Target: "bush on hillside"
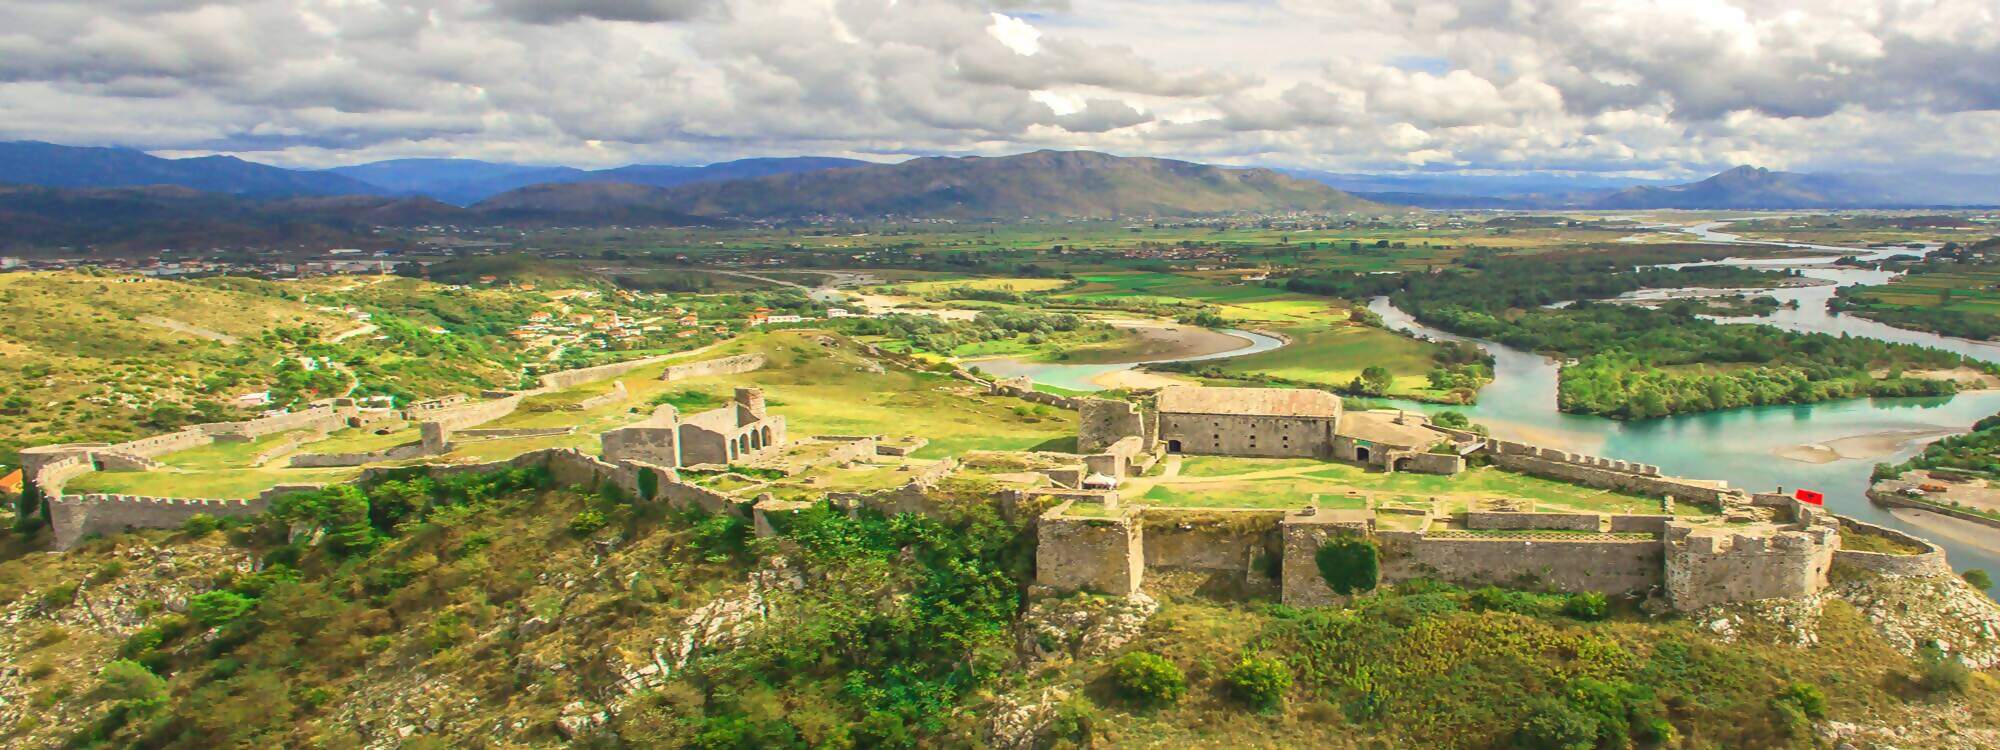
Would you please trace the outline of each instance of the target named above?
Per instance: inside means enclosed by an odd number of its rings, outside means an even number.
[[[1120,658],[1113,664],[1112,679],[1119,694],[1132,701],[1149,706],[1164,706],[1178,701],[1186,691],[1185,677],[1179,668],[1163,657],[1145,652],[1131,652]]]
[[[1609,604],[1606,596],[1600,592],[1589,591],[1570,594],[1566,599],[1563,608],[1563,613],[1575,619],[1589,621],[1598,621],[1606,618],[1609,610]]]
[[[1991,589],[1994,584],[1991,575],[1983,569],[1970,569],[1963,573],[1964,580],[1974,587],[1983,591]]]
[[[1293,676],[1288,666],[1278,659],[1252,656],[1245,656],[1224,676],[1231,693],[1248,705],[1260,711],[1271,711],[1280,707],[1291,687]]]
[[[255,605],[255,600],[232,591],[211,591],[189,598],[189,614],[197,621],[206,626],[215,627],[225,625],[248,613]]]

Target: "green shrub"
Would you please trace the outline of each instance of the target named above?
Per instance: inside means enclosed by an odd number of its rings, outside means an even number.
[[[1983,591],[1991,589],[1994,584],[1991,575],[1983,569],[1970,569],[1963,573],[1964,580],[1974,587]]]
[[[1225,676],[1225,681],[1232,693],[1248,705],[1260,711],[1270,711],[1280,707],[1292,684],[1293,676],[1288,666],[1278,659],[1245,656]]]
[[[39,595],[39,601],[44,608],[52,610],[66,607],[75,601],[78,585],[72,582],[54,586],[44,590]]]
[[[637,475],[637,486],[641,499],[648,501],[654,500],[657,496],[659,479],[655,470],[650,468],[641,468]]]
[[[1607,597],[1601,592],[1579,592],[1568,595],[1563,606],[1563,614],[1579,620],[1592,621],[1604,620],[1608,613],[1609,607]]]
[[[1591,750],[1596,747],[1599,728],[1597,718],[1574,707],[1568,702],[1552,698],[1541,698],[1527,706],[1526,717],[1516,732],[1513,744],[1523,750]]]
[[[1145,652],[1132,652],[1121,657],[1113,664],[1112,680],[1119,694],[1126,699],[1148,706],[1163,706],[1177,701],[1186,692],[1185,677],[1179,668],[1163,657]]]
[[[255,605],[255,600],[232,591],[211,591],[189,598],[189,613],[197,622],[209,627],[218,627],[233,621],[248,613]]]
[[[104,667],[99,674],[103,691],[110,697],[134,706],[154,706],[164,702],[167,694],[167,686],[165,681],[138,663],[128,660],[115,660]]]
[[[207,514],[195,514],[184,521],[182,528],[184,533],[197,538],[205,536],[218,530],[221,526],[221,521],[215,517]]]
[[[1918,685],[1932,695],[1962,694],[1969,688],[1972,680],[1972,671],[1956,658],[1939,654],[1929,659],[1918,674]]]
[[[1814,719],[1824,718],[1826,711],[1826,699],[1822,691],[1815,685],[1803,682],[1793,682],[1780,693],[1777,700],[1790,703],[1796,706],[1804,716]]]
[[[594,509],[586,509],[576,514],[568,523],[568,529],[574,534],[581,536],[587,536],[605,527],[608,522],[604,514]]]
[[[1315,560],[1322,577],[1334,592],[1343,596],[1375,589],[1379,576],[1379,550],[1372,541],[1356,537],[1336,537],[1326,541],[1315,554]]]
[[[103,563],[93,571],[87,580],[87,585],[95,586],[108,582],[116,578],[124,572],[124,563],[115,560]]]
[[[190,624],[187,618],[177,614],[168,614],[157,618],[128,637],[120,647],[119,654],[122,658],[137,659],[167,642],[185,633]]]

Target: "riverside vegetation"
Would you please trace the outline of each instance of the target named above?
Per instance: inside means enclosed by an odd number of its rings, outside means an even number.
[[[1386,295],[1420,321],[1457,334],[1493,340],[1515,348],[1576,358],[1577,362],[1562,369],[1558,400],[1563,411],[1633,419],[1768,404],[1806,403],[1865,396],[1947,395],[1957,391],[1952,381],[1903,376],[1906,370],[1971,367],[1992,372],[1994,366],[1944,351],[1869,339],[1793,333],[1761,325],[1716,323],[1681,305],[1657,309],[1595,302],[1637,289],[1766,286],[1782,276],[1733,267],[1631,269],[1619,262],[1585,257],[1553,259],[1529,258],[1479,258],[1439,274],[1390,276],[1337,273],[1294,276],[1286,285],[1299,290],[1352,298]],[[1562,308],[1547,307],[1557,302],[1574,302]]]

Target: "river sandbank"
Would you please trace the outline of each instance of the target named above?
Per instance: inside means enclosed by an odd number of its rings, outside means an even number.
[[[1116,364],[1165,361],[1206,357],[1249,348],[1256,343],[1247,338],[1201,327],[1166,322],[1131,319],[1114,319],[1103,321],[1128,333],[1121,341],[1099,347],[1080,347],[1069,351],[1069,356],[1061,361],[1067,364]]]
[[[1813,464],[1825,464],[1840,460],[1880,459],[1889,456],[1915,443],[1923,442],[1954,434],[1950,431],[1930,429],[1910,429],[1886,431],[1846,437],[1820,443],[1789,446],[1777,449],[1774,454],[1789,460]]]

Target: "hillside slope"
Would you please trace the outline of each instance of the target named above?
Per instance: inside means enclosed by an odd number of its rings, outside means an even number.
[[[112,251],[127,250],[152,253],[164,248],[190,250],[252,246],[366,246],[382,242],[370,232],[376,226],[409,226],[460,221],[470,216],[463,210],[431,200],[354,195],[279,199],[252,198],[171,186],[73,189],[0,185],[0,248],[94,245]]]
[[[1199,580],[1148,580],[1153,596],[1022,599],[1035,531],[974,500],[979,487],[956,487],[937,517],[849,515],[824,505],[803,511],[754,542],[746,519],[682,512],[613,491],[559,485],[545,469],[523,468],[498,473],[408,474],[367,486],[292,497],[275,517],[218,533],[207,527],[116,535],[59,555],[29,554],[33,540],[0,538],[0,658],[17,667],[0,678],[0,742],[27,747],[884,747],[1405,747],[1456,748],[1735,747],[1996,747],[2000,689],[1980,673],[1935,671],[1899,628],[1936,617],[1992,621],[1994,604],[1952,578],[1871,578],[1848,581],[1822,602],[1709,614],[1699,621],[1579,608],[1562,596],[1418,583],[1358,597],[1346,608],[1299,610],[1205,594]],[[1932,631],[1963,647],[1959,631]]]

